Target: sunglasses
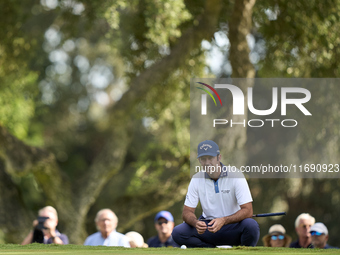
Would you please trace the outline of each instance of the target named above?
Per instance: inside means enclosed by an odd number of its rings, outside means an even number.
[[[283,240],[284,239],[284,235],[272,235],[271,238],[273,240]]]
[[[157,224],[161,226],[163,224],[167,224],[169,222],[167,221],[157,221]]]
[[[312,231],[310,232],[312,236],[319,236],[323,235],[323,233],[316,231]]]

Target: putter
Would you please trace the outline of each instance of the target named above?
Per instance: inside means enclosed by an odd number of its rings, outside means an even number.
[[[278,212],[276,213],[268,213],[256,214],[251,217],[266,217],[275,216],[286,215],[286,212]]]

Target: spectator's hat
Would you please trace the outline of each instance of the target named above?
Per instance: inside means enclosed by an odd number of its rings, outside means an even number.
[[[197,158],[201,157],[202,156],[212,156],[214,157],[220,154],[219,146],[213,141],[211,140],[205,140],[198,145],[198,150],[197,148],[198,154]]]
[[[292,239],[289,235],[286,234],[286,231],[284,227],[280,224],[275,224],[269,228],[268,234],[263,237],[262,240],[264,244],[264,246],[269,247],[271,246],[270,243],[271,236],[276,235],[282,235],[286,238],[284,238],[285,241],[283,247],[289,247],[290,243],[291,243]]]
[[[328,230],[326,226],[322,223],[320,222],[315,223],[310,229],[310,233],[311,232],[315,231],[323,234],[328,235]]]
[[[169,211],[161,211],[157,213],[154,220],[155,222],[160,218],[165,218],[166,220],[174,222],[174,219],[172,215]]]

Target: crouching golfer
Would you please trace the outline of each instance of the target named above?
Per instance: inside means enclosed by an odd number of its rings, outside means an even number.
[[[225,166],[220,162],[221,157],[218,145],[214,142],[210,140],[202,141],[198,146],[198,159],[201,165],[202,170],[194,175],[189,185],[182,215],[184,222],[174,228],[172,234],[174,241],[180,245],[185,245],[188,247],[213,247],[225,245],[231,245],[256,246],[260,234],[258,222],[251,218],[253,213],[252,204],[252,197],[246,180],[241,172],[233,172],[231,168]],[[199,200],[203,210],[202,216],[198,219],[195,215],[195,210]]]

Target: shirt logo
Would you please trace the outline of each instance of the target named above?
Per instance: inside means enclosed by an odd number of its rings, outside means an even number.
[[[226,193],[226,194],[230,193],[230,190],[221,190],[222,193]]]

